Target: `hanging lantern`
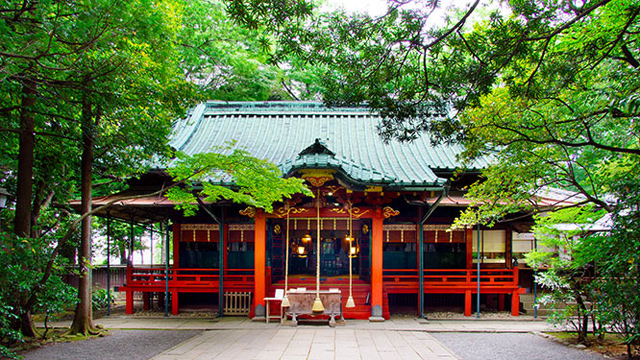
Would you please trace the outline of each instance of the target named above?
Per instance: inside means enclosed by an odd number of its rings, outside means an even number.
[[[354,258],[358,256],[359,252],[360,251],[359,246],[356,241],[356,243],[350,246],[349,253],[349,257]]]
[[[296,251],[296,255],[297,253],[298,257],[303,258],[307,257],[307,252],[306,247],[302,244],[297,244]]]

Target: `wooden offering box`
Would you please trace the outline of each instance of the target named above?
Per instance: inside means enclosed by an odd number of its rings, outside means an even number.
[[[333,289],[320,291],[319,295],[324,307],[324,311],[320,313],[314,313],[312,310],[317,294],[315,290],[308,290],[304,288],[299,288],[288,291],[287,296],[290,303],[290,307],[286,308],[286,315],[291,317],[293,326],[297,326],[298,315],[330,315],[329,324],[331,326],[335,326],[335,317],[338,316],[342,319],[341,298],[341,293],[339,289]]]

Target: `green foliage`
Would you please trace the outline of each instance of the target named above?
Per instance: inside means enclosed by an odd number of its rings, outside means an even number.
[[[60,258],[56,261],[53,273],[44,285],[36,290],[39,281],[53,250],[52,245],[57,240],[50,237],[41,237],[37,239],[25,239],[4,234],[4,247],[0,255],[0,261],[3,265],[0,269],[0,296],[3,300],[3,309],[10,311],[12,314],[3,325],[2,331],[15,335],[16,328],[15,323],[19,321],[22,314],[32,311],[44,313],[46,317],[45,326],[50,315],[72,308],[77,301],[76,290],[62,281],[61,276],[66,271],[65,258]],[[35,296],[36,300],[34,305],[31,309],[25,306],[26,300],[31,296]]]
[[[16,319],[16,315],[13,313],[13,309],[11,306],[7,305],[2,295],[0,295],[0,358],[6,358],[13,359],[18,358],[16,353],[8,348],[6,344],[13,344],[22,341],[22,333],[11,328],[11,322]]]
[[[527,255],[527,263],[535,268],[541,265],[547,265],[549,270],[538,275],[536,279],[548,292],[540,301],[546,304],[561,305],[551,320],[563,323],[573,323],[584,340],[586,333],[585,317],[592,317],[594,324],[602,324],[595,331],[603,331],[605,325],[619,334],[629,346],[629,353],[640,345],[639,338],[640,330],[638,326],[640,319],[640,267],[640,236],[637,225],[640,188],[637,179],[631,178],[624,182],[623,193],[616,192],[620,197],[614,212],[605,214],[606,217],[612,216],[612,230],[605,232],[590,232],[591,225],[603,215],[604,211],[594,211],[592,207],[571,208],[553,212],[546,216],[538,218],[535,229],[536,237],[542,245],[559,248],[567,251],[567,256],[559,256],[555,254],[535,252]]]
[[[184,210],[186,215],[193,215],[198,206],[197,196],[208,202],[216,202],[223,199],[264,209],[268,212],[273,211],[273,203],[288,198],[293,194],[303,193],[309,196],[313,196],[310,191],[303,183],[303,179],[293,178],[283,178],[281,172],[278,167],[265,160],[258,159],[252,156],[245,151],[235,148],[232,143],[225,148],[221,148],[216,152],[191,156],[180,155],[178,160],[168,171],[175,181],[186,181],[186,186],[179,188],[172,188],[167,193],[167,197],[176,204],[176,208]]]
[[[311,26],[282,41],[282,55],[291,54],[307,63],[322,64],[322,96],[331,104],[367,102],[384,116],[381,128],[382,137],[410,140],[427,130],[433,142],[458,142],[464,145],[463,164],[482,159],[492,162],[482,173],[482,178],[468,188],[467,196],[475,203],[456,220],[459,227],[482,223],[490,225],[509,219],[510,214],[527,215],[547,212],[547,217],[537,217],[539,240],[567,251],[566,257],[538,253],[528,256],[532,265],[549,264],[550,270],[538,278],[560,302],[571,298],[576,305],[569,306],[565,317],[581,316],[578,326],[585,331],[585,319],[592,315],[623,331],[628,342],[636,341],[639,308],[636,301],[640,289],[637,284],[638,224],[640,156],[640,117],[638,103],[640,84],[640,4],[637,0],[570,2],[509,1],[507,11],[483,10],[477,1],[447,16],[444,23],[428,18],[438,2],[427,2],[428,6],[402,6],[405,2],[394,3],[399,7],[380,19],[337,13],[318,18]],[[611,218],[611,233],[587,236],[589,225],[602,216],[602,210]],[[542,200],[551,189],[560,189],[555,205]],[[475,23],[469,21],[479,10],[490,15]],[[549,213],[559,208],[586,205],[595,206]]]
[[[44,323],[45,331],[42,336],[46,338],[49,327],[49,321],[66,312],[73,310],[78,302],[77,289],[63,282],[60,276],[52,276],[49,277],[38,298],[36,303],[33,308],[34,313],[45,314]]]
[[[146,249],[141,242],[141,238],[144,234],[145,230],[139,226],[131,226],[131,224],[119,221],[100,218],[96,218],[94,222],[94,227],[96,238],[93,244],[94,252],[98,252],[105,257],[107,256],[107,236],[110,240],[110,256],[119,258],[121,266],[126,264],[131,241],[133,241],[133,251]],[[109,222],[109,231],[107,233],[107,222]],[[132,230],[133,232],[133,239],[132,238]]]
[[[94,311],[101,310],[106,310],[109,304],[109,300],[111,301],[111,305],[115,304],[115,299],[112,293],[110,294],[108,289],[98,288],[94,288],[92,294],[92,305]]]
[[[5,1],[0,6],[0,125],[0,166],[3,175],[1,185],[29,205],[33,239],[11,240],[9,247],[16,247],[27,265],[22,269],[13,265],[20,262],[15,258],[7,259],[9,266],[2,270],[9,280],[1,279],[8,287],[16,313],[27,314],[36,303],[32,299],[47,287],[49,273],[33,271],[37,262],[43,266],[61,251],[71,259],[72,251],[66,251],[76,238],[63,235],[69,226],[64,208],[51,210],[51,204],[79,198],[79,163],[84,133],[94,146],[93,172],[94,196],[125,190],[124,179],[146,171],[150,165],[173,156],[167,142],[173,120],[184,115],[188,108],[196,102],[209,98],[241,100],[265,100],[271,96],[284,97],[288,94],[280,88],[281,72],[276,66],[267,66],[263,45],[264,30],[248,30],[235,26],[225,11],[226,2],[193,0],[137,0],[126,2],[112,0],[67,2],[37,1]],[[35,142],[33,165],[33,193],[16,194],[18,159],[28,164],[30,156],[20,157],[25,147],[18,142],[25,115],[33,117]],[[280,7],[278,11],[257,13],[261,6],[233,13],[244,23],[251,18],[251,26],[292,19],[305,13],[304,8]],[[28,242],[34,246],[31,254],[26,250]],[[3,216],[12,217],[8,208]],[[269,199],[263,195],[258,202]],[[272,2],[260,2],[270,7]]]

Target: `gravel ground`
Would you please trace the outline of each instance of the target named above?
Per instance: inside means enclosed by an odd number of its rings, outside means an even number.
[[[467,360],[481,359],[502,360],[524,359],[533,360],[561,359],[566,360],[588,360],[605,359],[602,355],[566,346],[530,333],[431,333],[431,335],[446,346],[462,359]]]
[[[109,336],[80,341],[53,344],[21,354],[27,360],[62,360],[75,359],[79,360],[86,359],[117,360],[146,360],[191,338],[201,333],[201,331],[187,330],[111,330]]]

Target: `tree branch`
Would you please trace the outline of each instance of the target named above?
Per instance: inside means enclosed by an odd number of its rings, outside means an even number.
[[[479,3],[479,0],[476,0],[467,11],[463,17],[452,27],[433,41],[429,44],[424,47],[426,48],[430,48],[434,46],[440,42],[445,39],[451,34],[458,29],[463,26],[469,16],[474,12],[476,8]]]

